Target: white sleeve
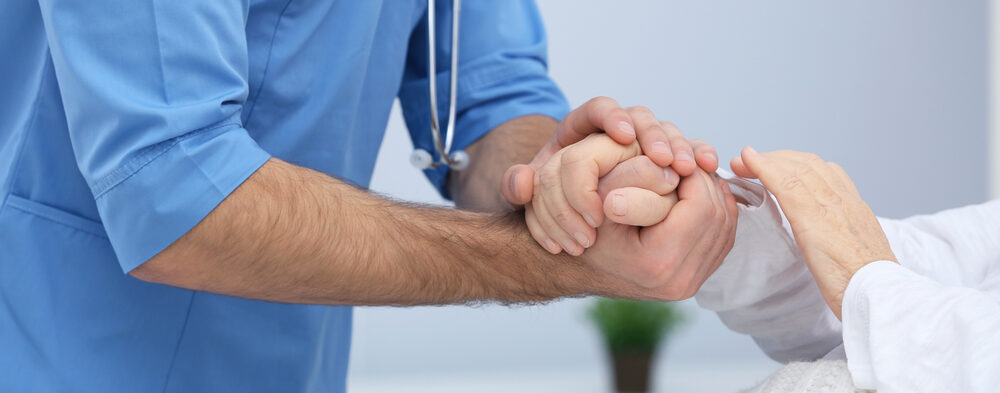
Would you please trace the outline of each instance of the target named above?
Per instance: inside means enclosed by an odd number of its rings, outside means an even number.
[[[881,393],[927,391],[995,392],[1000,383],[1000,307],[993,292],[963,287],[947,286],[892,262],[881,261],[866,265],[855,274],[848,286],[843,303],[844,341],[849,369],[856,387],[864,389],[876,389]],[[987,275],[995,279],[996,271]]]
[[[800,360],[816,360],[841,344],[841,324],[827,306],[804,262],[788,227],[775,200],[761,185],[735,177],[721,170],[720,174],[731,186],[733,193],[750,202],[749,206],[740,204],[735,246],[718,269],[703,285],[695,297],[701,307],[717,312],[722,322],[734,331],[750,335],[771,359],[784,363]]]
[[[942,284],[969,287],[980,286],[991,266],[1000,262],[1000,199],[981,204],[946,210],[935,214],[916,216],[901,220],[879,219],[894,253],[901,264],[916,273],[931,278]]]

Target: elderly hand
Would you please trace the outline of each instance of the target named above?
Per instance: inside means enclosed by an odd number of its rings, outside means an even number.
[[[658,121],[649,109],[641,107],[623,108],[610,98],[600,97],[589,101],[569,114],[559,125],[553,137],[528,165],[516,165],[507,170],[500,191],[512,205],[525,205],[527,219],[535,224],[530,226],[532,235],[549,252],[558,253],[564,250],[571,255],[579,255],[596,242],[597,232],[595,228],[603,223],[605,216],[604,205],[597,191],[598,178],[607,173],[619,163],[643,152],[650,163],[663,167],[671,166],[673,175],[689,176],[699,167],[710,172],[718,167],[717,153],[711,146],[699,141],[688,141],[673,124]],[[622,146],[632,146],[625,155],[599,163],[591,156],[601,151],[577,149],[562,155],[559,166],[548,165],[560,151],[588,136],[603,131]],[[546,165],[549,170],[545,173],[537,172]],[[573,168],[565,173],[561,168]],[[631,193],[637,190],[624,190]]]
[[[839,165],[825,161],[813,154],[790,151],[758,153],[750,146],[730,162],[734,173],[745,178],[758,178],[767,189],[774,194],[789,221],[795,238],[827,304],[836,316],[840,319],[842,300],[848,284],[854,273],[866,264],[877,261],[896,261],[887,239],[876,217],[861,198],[852,181]]]

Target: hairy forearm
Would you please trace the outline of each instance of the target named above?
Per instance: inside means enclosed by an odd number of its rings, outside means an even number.
[[[558,122],[547,116],[531,115],[513,119],[502,124],[468,147],[466,151],[471,158],[469,167],[461,171],[451,171],[449,178],[449,186],[457,206],[463,209],[478,211],[508,211],[513,208],[502,196],[499,189],[503,174],[511,165],[528,163],[542,148],[556,129]]]
[[[520,214],[487,214],[403,204],[382,199],[322,174],[273,159],[255,173],[191,231],[131,274],[145,280],[198,290],[271,301],[318,304],[436,304],[476,301],[529,302],[581,294],[590,286],[591,271],[583,262],[562,255],[552,256],[533,243]]]

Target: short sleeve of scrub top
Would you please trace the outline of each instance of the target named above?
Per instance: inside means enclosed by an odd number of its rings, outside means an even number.
[[[463,149],[497,126],[513,118],[529,115],[544,115],[560,121],[570,111],[566,99],[547,73],[547,41],[541,17],[534,2],[526,0],[506,0],[502,1],[464,1],[460,10],[459,57],[456,122],[452,151]],[[404,79],[399,94],[403,112],[414,146],[427,150],[437,159],[430,128],[430,113],[428,73],[427,17],[412,32]],[[439,117],[442,122],[441,129],[445,133],[448,105],[448,85],[450,76],[451,14],[450,2],[438,2],[436,17],[437,84]],[[426,176],[445,198],[450,198],[447,186],[448,167],[425,170]]]
[[[42,0],[40,4],[77,163],[97,202],[98,212],[123,270],[127,272],[147,261],[191,229],[270,157],[243,129],[240,114],[248,93],[247,76],[248,65],[245,33],[246,3],[238,0],[104,1]]]

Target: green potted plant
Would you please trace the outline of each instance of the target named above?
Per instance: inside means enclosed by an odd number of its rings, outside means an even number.
[[[613,364],[615,386],[618,392],[648,392],[650,371],[655,353],[659,345],[667,335],[684,321],[683,312],[672,303],[619,299],[599,298],[588,311],[588,316],[597,326],[604,340]]]

